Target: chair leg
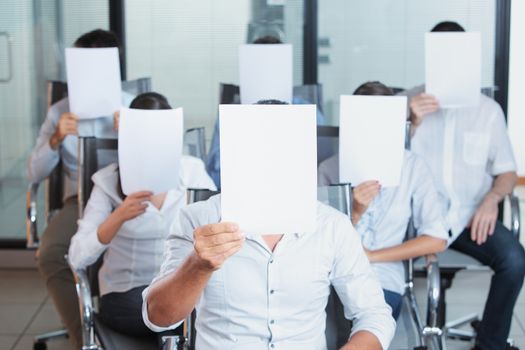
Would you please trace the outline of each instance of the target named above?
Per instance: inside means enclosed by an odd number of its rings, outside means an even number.
[[[68,338],[68,335],[67,330],[57,330],[59,331],[54,331],[35,336],[33,345],[33,349],[36,350],[46,350],[47,346],[46,342],[50,340],[62,338]]]

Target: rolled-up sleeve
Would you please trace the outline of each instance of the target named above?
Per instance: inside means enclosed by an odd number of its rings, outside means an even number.
[[[191,238],[191,234],[193,230],[190,226],[185,214],[182,209],[180,216],[180,219],[175,222],[170,230],[171,232],[165,243],[164,258],[161,268],[158,274],[153,280],[149,287],[144,290],[142,294],[143,300],[142,311],[143,321],[148,328],[155,332],[160,332],[176,328],[183,322],[183,320],[168,327],[160,327],[151,322],[148,313],[148,308],[147,304],[148,296],[151,287],[158,281],[169,274],[174,272],[181,266],[183,262],[193,249],[193,242]],[[184,234],[184,232],[190,232],[190,234]]]
[[[391,315],[391,308],[386,304],[380,284],[363,250],[359,236],[348,220],[340,220],[336,229],[345,234],[338,234],[335,244],[336,254],[333,269],[330,276],[331,282],[344,306],[345,317],[353,322],[352,332],[350,338],[359,331],[367,331],[375,335],[381,344],[383,349],[387,349],[394,335],[395,329],[395,322]]]

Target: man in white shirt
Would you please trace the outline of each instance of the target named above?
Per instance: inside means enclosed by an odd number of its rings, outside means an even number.
[[[517,239],[498,220],[498,205],[513,189],[516,183],[516,166],[502,111],[498,103],[483,95],[478,106],[449,109],[440,109],[439,102],[433,96],[424,93],[423,87],[419,87],[405,93],[410,97],[411,120],[414,127],[412,150],[423,157],[429,165],[439,191],[448,202],[447,222],[450,228],[451,248],[467,254],[492,268],[494,272],[481,323],[477,328],[476,349],[490,349],[499,350],[507,348],[506,341],[509,334],[514,306],[522,286],[525,274],[525,251]],[[452,22],[442,22],[434,27],[433,31],[465,31],[459,24]]]
[[[80,316],[74,278],[64,257],[68,251],[70,240],[77,229],[78,210],[76,197],[77,179],[77,147],[79,123],[78,118],[70,112],[68,99],[64,98],[50,107],[48,114],[40,130],[36,144],[29,158],[28,171],[28,177],[31,183],[39,183],[49,176],[61,159],[64,182],[63,208],[53,216],[42,236],[38,256],[38,266],[41,274],[45,280],[48,291],[68,332],[69,337],[76,350],[82,346]],[[114,34],[104,30],[98,29],[80,36],[75,42],[75,47],[84,48],[119,47],[118,40]],[[113,124],[112,115],[100,119],[95,123],[103,129],[111,129]],[[123,94],[123,103],[127,106],[133,97],[128,94]]]
[[[315,232],[283,235],[243,235],[234,223],[220,222],[220,195],[203,202],[199,202],[182,209],[179,221],[167,240],[165,258],[160,274],[144,292],[143,316],[146,324],[154,331],[176,328],[196,306],[197,316],[196,324],[198,349],[289,349],[313,350],[326,349],[325,328],[325,309],[331,284],[335,288],[344,305],[346,318],[354,320],[352,334],[344,349],[387,349],[394,333],[395,323],[390,314],[391,310],[385,303],[380,286],[369,264],[358,235],[345,215],[318,202],[317,209],[317,228]]]

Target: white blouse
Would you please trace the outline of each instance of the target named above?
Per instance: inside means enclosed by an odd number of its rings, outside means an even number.
[[[168,191],[162,207],[158,209],[149,202],[145,212],[141,215],[124,223],[110,243],[106,245],[101,243],[98,239],[97,229],[123,201],[117,191],[119,174],[117,164],[112,164],[98,171],[93,176],[94,187],[84,212],[83,218],[79,220],[77,233],[72,238],[69,253],[70,262],[75,269],[83,268],[92,264],[104,253],[104,262],[99,272],[99,282],[101,296],[113,292],[124,292],[136,287],[149,284],[160,268],[163,259],[164,243],[172,225],[178,217],[179,210],[186,205],[186,188],[203,188],[215,190],[215,185],[205,170],[204,163],[199,159],[188,156],[183,156],[181,162],[180,186],[175,189]]]

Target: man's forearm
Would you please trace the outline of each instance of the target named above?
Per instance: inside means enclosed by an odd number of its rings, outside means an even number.
[[[359,331],[353,335],[347,344],[340,349],[343,350],[360,350],[364,349],[371,350],[381,350],[382,348],[381,344],[376,336],[370,332],[366,331]]]
[[[512,193],[512,192],[517,182],[517,176],[516,172],[509,172],[498,175],[494,180],[492,188],[486,196],[487,197],[491,196],[500,203],[508,194]]]
[[[211,270],[202,269],[194,252],[186,258],[186,259],[179,269],[175,272],[164,277],[152,285],[147,297],[147,307],[149,320],[154,324],[161,327],[168,327],[186,318],[192,311],[196,303],[212,274]]]

